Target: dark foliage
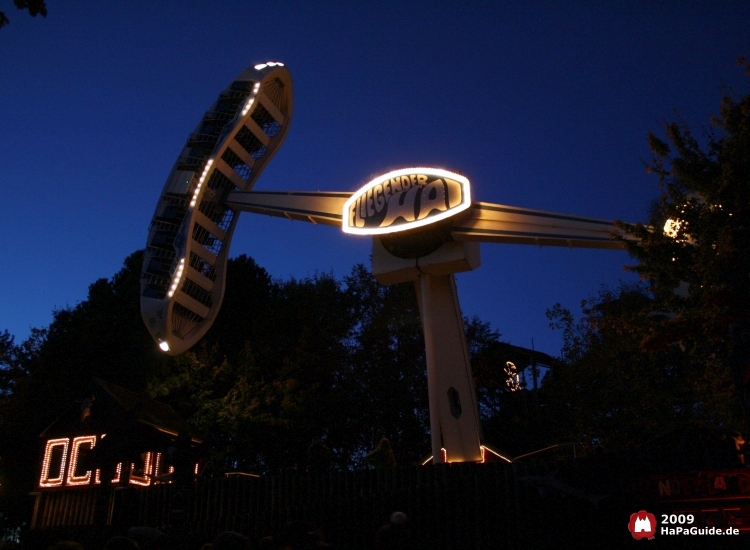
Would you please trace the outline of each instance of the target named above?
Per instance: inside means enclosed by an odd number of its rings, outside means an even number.
[[[712,362],[733,381],[735,396],[748,413],[750,409],[750,95],[737,100],[728,93],[722,99],[718,115],[712,118],[713,128],[705,132],[704,144],[695,138],[688,127],[678,122],[669,122],[664,126],[668,142],[649,134],[653,158],[649,169],[658,176],[662,193],[652,208],[650,226],[621,224],[623,228],[640,238],[640,242],[629,245],[630,252],[639,262],[631,268],[645,280],[654,299],[654,308],[665,314],[652,317],[650,332],[641,342],[644,349],[665,349],[676,344],[683,349],[692,362]],[[740,60],[749,77],[748,63]]]
[[[563,330],[565,345],[561,354],[567,366],[556,369],[543,393],[549,426],[559,440],[603,443],[608,450],[625,448],[691,425],[710,426],[728,431],[746,432],[750,400],[750,95],[738,100],[726,94],[702,141],[694,137],[690,129],[680,122],[665,123],[666,140],[648,134],[653,157],[648,170],[659,178],[661,194],[651,207],[649,225],[618,223],[619,227],[640,239],[627,245],[637,263],[629,268],[641,275],[642,285],[605,290],[592,300],[583,302],[583,319],[576,323],[571,312],[557,305],[548,314],[555,327]]]
[[[137,392],[144,392],[171,405],[205,436],[206,476],[236,470],[269,473],[309,467],[311,442],[315,440],[327,450],[326,462],[333,468],[364,467],[363,457],[384,435],[392,441],[399,465],[413,464],[429,451],[429,427],[423,338],[414,291],[411,285],[383,287],[359,264],[342,282],[324,274],[302,280],[274,281],[251,259],[245,256],[230,260],[224,305],[211,332],[190,352],[174,359],[160,353],[147,333],[140,316],[138,288],[142,253],[128,256],[122,269],[110,280],[101,279],[90,285],[88,298],[74,307],[55,311],[53,321],[46,329],[35,329],[29,339],[18,345],[9,333],[0,334],[0,436],[3,450],[0,465],[0,509],[28,521],[28,510],[9,504],[28,500],[25,494],[35,486],[40,452],[39,434],[74,402],[82,400],[92,376]],[[466,322],[472,356],[499,338],[487,325],[475,319]]]
[[[46,0],[14,0],[15,7],[21,10],[27,10],[31,16],[36,17],[37,15],[47,16]],[[4,12],[0,12],[0,28],[10,23],[10,21]]]

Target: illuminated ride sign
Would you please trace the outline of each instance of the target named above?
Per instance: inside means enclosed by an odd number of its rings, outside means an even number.
[[[453,216],[468,209],[471,205],[470,186],[469,180],[463,176],[444,170],[433,168],[408,168],[390,172],[374,179],[352,195],[344,204],[342,230],[349,234],[380,235],[406,231],[437,222]]]
[[[94,449],[98,440],[105,438],[105,433],[98,438],[94,435],[76,437],[72,439],[68,438],[51,439],[47,441],[41,468],[39,487],[45,489],[66,486],[81,486],[101,484],[101,470],[82,470],[80,462],[82,452],[88,452]],[[141,453],[139,464],[131,463],[128,483],[132,485],[147,486],[159,482],[171,483],[172,479],[165,479],[167,474],[174,473],[174,466],[166,464],[166,458],[161,453],[153,452]],[[111,484],[117,484],[121,482],[123,463],[118,463]],[[197,463],[193,471],[197,474],[199,465]]]
[[[479,267],[479,242],[625,249],[624,239],[611,239],[618,231],[610,221],[482,202],[472,203],[469,180],[459,174],[436,168],[404,168],[377,177],[352,194],[339,191],[251,191],[260,172],[281,145],[292,117],[292,77],[281,63],[266,63],[246,70],[222,93],[187,142],[165,186],[150,227],[141,282],[141,311],[148,330],[164,352],[177,356],[198,342],[214,322],[223,298],[228,250],[239,212],[250,212],[339,227],[347,234],[373,235],[373,273],[384,285],[414,280],[420,306],[425,342],[433,457],[438,461],[481,461],[482,453],[476,397],[453,274]],[[61,483],[64,467],[48,467],[48,483]]]

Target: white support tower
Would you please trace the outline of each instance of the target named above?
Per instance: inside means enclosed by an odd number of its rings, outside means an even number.
[[[472,201],[468,178],[437,168],[408,168],[383,174],[355,192],[251,191],[261,171],[283,142],[292,118],[292,86],[290,73],[281,63],[269,62],[246,69],[219,96],[188,139],[165,184],[149,230],[141,281],[141,312],[147,328],[162,350],[175,356],[191,348],[212,325],[223,299],[229,245],[240,210],[339,227],[347,233],[373,236],[373,274],[383,284],[413,281],[418,298],[426,348],[432,448],[436,463],[443,460],[443,447],[449,462],[482,460],[480,423],[454,274],[474,269],[480,265],[479,242],[523,244],[614,249],[625,248],[623,237],[610,221]]]
[[[481,202],[469,202],[469,207],[431,223],[430,212],[418,220],[423,207],[418,198],[435,182],[450,177],[444,170],[418,168],[398,171],[399,177],[426,175],[423,184],[390,192],[382,207],[384,213],[391,201],[398,201],[400,209],[412,199],[418,203],[404,215],[416,221],[428,221],[414,228],[402,217],[377,216],[377,201],[381,192],[372,191],[372,182],[355,193],[325,192],[233,192],[227,198],[227,204],[237,210],[341,227],[348,223],[356,223],[358,214],[375,216],[373,236],[372,269],[374,275],[383,285],[413,281],[419,304],[425,339],[433,462],[443,462],[444,451],[448,462],[481,461],[481,432],[475,391],[454,275],[480,266],[480,242],[614,249],[625,249],[625,242],[615,237],[624,235],[610,221]],[[398,228],[395,232],[382,231],[384,220],[391,219]],[[433,214],[449,212],[451,200],[446,196],[443,209],[433,208]],[[382,184],[385,179],[393,180],[393,172],[372,181]],[[468,180],[462,190],[469,196]],[[446,184],[443,189],[447,195],[451,187]],[[405,197],[412,188],[411,198]]]

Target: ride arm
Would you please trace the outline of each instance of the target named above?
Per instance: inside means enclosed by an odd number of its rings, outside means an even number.
[[[482,202],[474,202],[466,215],[455,222],[452,232],[453,238],[458,241],[466,240],[486,242],[517,244],[535,244],[539,246],[559,246],[608,249],[626,249],[625,242],[613,239],[613,234],[628,238],[611,221]]]
[[[278,192],[255,191],[245,192],[237,191],[229,194],[226,203],[230,207],[243,211],[287,218],[291,220],[296,220],[341,227],[343,207],[346,201],[353,194],[345,192],[298,191]]]

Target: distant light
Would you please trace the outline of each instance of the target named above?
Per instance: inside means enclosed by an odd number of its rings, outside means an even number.
[[[486,463],[485,456],[485,452],[487,451],[496,456],[509,463],[510,463],[514,462],[512,460],[502,455],[483,445],[480,445],[480,447],[482,455],[482,463]]]
[[[241,116],[245,116],[252,106],[254,102],[254,98],[250,98],[243,109],[242,114]]]
[[[261,70],[267,67],[282,66],[284,66],[284,64],[280,62],[274,62],[270,61],[268,62],[256,65],[253,67],[257,70]]]
[[[153,459],[153,452],[145,453],[143,471],[143,476],[139,476],[134,474],[135,466],[136,465],[131,463],[130,468],[131,473],[130,478],[130,484],[142,486],[149,486],[151,483],[151,475]]]
[[[663,230],[665,235],[671,238],[676,238],[683,222],[669,217],[665,223]]]
[[[159,343],[159,346],[162,351],[166,352],[170,351],[170,348],[167,342],[165,341],[163,341]]]
[[[684,230],[690,227],[686,226],[684,221],[679,219],[669,218],[665,223],[663,230],[663,232],[666,236],[676,240],[682,243],[686,243],[694,246],[696,243],[695,239]]]

